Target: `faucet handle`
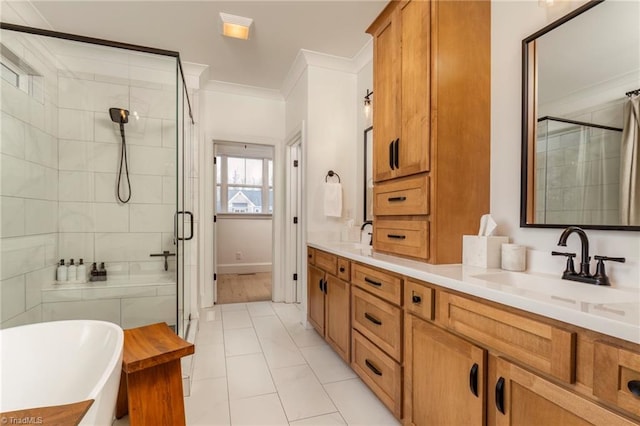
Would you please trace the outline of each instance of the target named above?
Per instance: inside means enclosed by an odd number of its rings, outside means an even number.
[[[606,286],[610,285],[609,279],[606,273],[605,268],[604,261],[612,261],[624,263],[626,259],[622,257],[617,257],[599,256],[597,255],[593,258],[597,260],[596,272],[594,276],[596,285],[606,285]]]
[[[597,260],[599,264],[602,261],[613,261],[623,263],[625,263],[626,259],[623,257],[612,257],[595,255],[593,259]]]
[[[574,275],[576,274],[574,265],[573,258],[576,257],[576,253],[560,252],[556,251],[552,251],[551,254],[554,256],[563,256],[567,257],[567,261],[565,270],[563,273],[563,277],[569,275]]]

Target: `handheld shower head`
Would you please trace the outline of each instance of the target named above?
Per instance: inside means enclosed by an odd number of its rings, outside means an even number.
[[[110,108],[109,111],[111,119],[114,123],[124,124],[128,123],[129,111],[125,109],[119,108]]]

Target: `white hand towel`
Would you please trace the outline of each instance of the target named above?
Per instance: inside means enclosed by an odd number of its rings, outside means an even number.
[[[324,212],[326,216],[338,217],[342,217],[342,188],[340,183],[326,182],[324,185]]]

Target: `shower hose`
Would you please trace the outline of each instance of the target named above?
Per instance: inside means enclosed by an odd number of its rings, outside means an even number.
[[[128,164],[127,157],[125,136],[124,125],[120,122],[120,130],[122,142],[121,145],[121,151],[119,168],[117,180],[117,196],[118,200],[122,203],[128,203],[131,197],[131,187],[128,168]],[[121,195],[120,191],[123,163],[125,171],[127,184],[127,196],[125,200]]]

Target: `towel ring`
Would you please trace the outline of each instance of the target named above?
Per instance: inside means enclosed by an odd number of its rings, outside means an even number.
[[[328,178],[331,177],[336,176],[338,180],[338,183],[341,183],[341,179],[339,175],[335,172],[333,170],[329,170],[326,176],[325,177],[325,182],[328,182]]]

